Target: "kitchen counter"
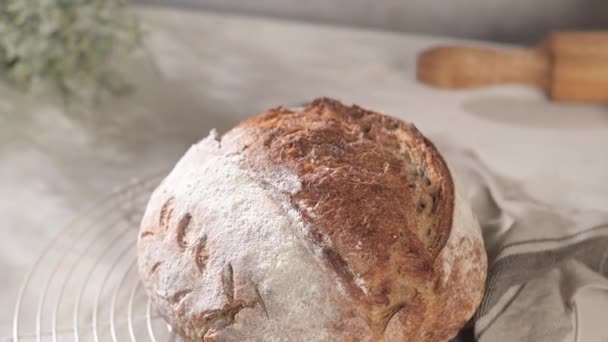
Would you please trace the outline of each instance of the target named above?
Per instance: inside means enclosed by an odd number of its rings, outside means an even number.
[[[0,231],[0,271],[2,275],[0,302],[0,340],[11,339],[13,309],[17,292],[26,272],[66,223],[118,187],[132,180],[168,170],[188,147],[214,128],[224,131],[245,117],[278,105],[293,106],[320,96],[328,96],[395,115],[414,123],[427,135],[443,144],[453,144],[474,150],[489,167],[502,175],[521,182],[537,200],[578,208],[608,208],[608,106],[549,103],[538,91],[521,86],[505,86],[476,90],[451,92],[433,89],[415,82],[415,61],[418,51],[436,44],[457,42],[451,39],[335,27],[283,21],[146,7],[138,9],[146,31],[145,47],[119,65],[136,90],[132,95],[106,101],[92,109],[65,110],[57,99],[45,98],[34,101],[2,85],[0,91],[0,212],[4,227]]]

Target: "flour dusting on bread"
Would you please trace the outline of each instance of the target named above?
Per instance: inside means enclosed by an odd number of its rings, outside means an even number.
[[[329,304],[340,298],[331,275],[319,268],[309,251],[296,237],[303,224],[297,213],[287,214],[248,173],[240,168],[240,155],[227,156],[222,154],[216,138],[212,135],[190,149],[155,193],[151,202],[162,202],[166,198],[173,198],[179,210],[178,216],[188,212],[197,229],[185,238],[187,247],[181,251],[170,235],[176,220],[169,223],[169,233],[153,243],[147,237],[143,246],[152,262],[143,264],[144,272],[149,272],[151,266],[161,262],[163,266],[155,270],[154,291],[158,297],[167,299],[171,307],[164,313],[178,327],[180,320],[211,321],[213,314],[219,317],[224,309],[223,322],[182,327],[186,335],[212,337],[220,332],[226,335],[255,334],[256,340],[279,341],[289,337],[292,330],[295,338],[301,334],[294,322],[306,325],[307,335],[316,340],[328,340],[331,336],[325,329],[327,322],[340,322],[338,306]],[[299,181],[285,170],[277,170],[275,178],[283,191],[293,193],[299,191]],[[193,272],[196,261],[193,256],[197,243],[204,237],[208,253],[204,272]],[[222,271],[228,264],[233,280],[227,290]],[[143,222],[154,222],[154,210],[147,212]],[[186,294],[179,298],[180,292]]]

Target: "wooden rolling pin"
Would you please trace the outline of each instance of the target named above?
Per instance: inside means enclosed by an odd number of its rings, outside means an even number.
[[[438,47],[425,51],[418,57],[417,76],[420,81],[438,87],[456,89],[511,83],[527,84],[543,89],[549,98],[556,101],[608,103],[608,31],[604,32],[558,32],[550,34],[544,41],[535,48],[516,50],[500,50],[454,46]]]

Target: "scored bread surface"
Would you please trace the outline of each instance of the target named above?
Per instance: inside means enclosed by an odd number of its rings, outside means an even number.
[[[458,195],[447,165],[434,146],[412,125],[390,117],[328,99],[318,99],[304,109],[293,110],[278,108],[246,120],[220,138],[214,133],[191,148],[152,195],[142,222],[138,244],[139,270],[145,287],[159,311],[182,336],[194,341],[444,341],[454,336],[474,312],[482,297],[486,268],[486,259],[479,227],[470,209]]]

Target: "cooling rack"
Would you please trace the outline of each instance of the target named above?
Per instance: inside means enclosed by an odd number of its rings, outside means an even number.
[[[135,247],[139,222],[149,196],[165,173],[159,173],[133,182],[114,192],[110,196],[79,216],[52,241],[28,273],[18,294],[13,321],[13,341],[181,341],[154,310],[139,281],[137,272]]]

